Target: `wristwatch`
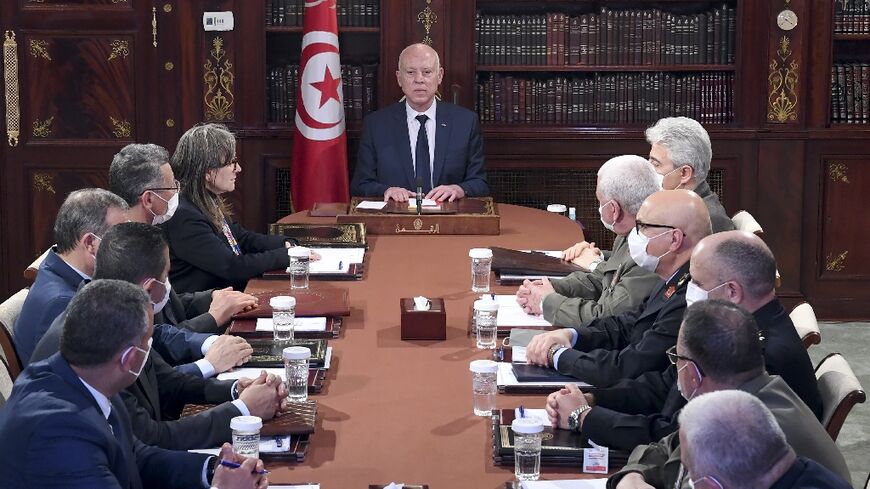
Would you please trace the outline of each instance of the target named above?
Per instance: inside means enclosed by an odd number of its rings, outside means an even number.
[[[552,346],[551,346],[548,352],[547,357],[548,366],[555,367],[554,361],[554,357],[556,352],[565,347],[562,345],[556,344]]]
[[[593,407],[587,404],[586,404],[571,412],[568,418],[568,428],[570,431],[579,432],[581,431],[580,417],[582,413],[591,409]]]

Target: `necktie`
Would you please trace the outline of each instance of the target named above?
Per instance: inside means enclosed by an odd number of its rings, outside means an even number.
[[[426,194],[432,189],[430,166],[430,161],[429,144],[425,125],[428,118],[426,114],[421,114],[415,117],[420,122],[420,126],[417,137],[416,148],[416,177],[422,179],[423,185],[423,193]]]

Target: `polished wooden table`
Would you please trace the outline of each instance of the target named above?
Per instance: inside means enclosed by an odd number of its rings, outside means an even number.
[[[564,217],[531,208],[500,204],[501,234],[496,236],[369,236],[370,247],[364,280],[355,282],[312,282],[313,288],[348,288],[352,314],[345,320],[341,338],[329,341],[335,355],[323,393],[313,396],[318,402],[318,421],[305,462],[301,464],[283,466],[268,464],[272,483],[319,482],[323,487],[343,489],[391,482],[424,483],[433,488],[501,488],[513,478],[513,467],[494,467],[492,460],[491,419],[472,415],[469,361],[490,357],[490,351],[477,350],[467,332],[471,304],[476,296],[470,290],[469,248],[497,246],[519,249],[563,249],[583,239],[579,225]],[[447,313],[447,341],[400,341],[400,298],[419,295],[445,298]],[[543,396],[498,395],[497,408],[543,407]],[[288,285],[281,281],[251,280],[247,290],[258,292]],[[544,478],[581,477],[579,470],[544,468]],[[287,217],[282,222],[332,223],[332,218],[313,218],[299,213]],[[493,293],[515,293],[516,287],[496,286],[492,278]]]

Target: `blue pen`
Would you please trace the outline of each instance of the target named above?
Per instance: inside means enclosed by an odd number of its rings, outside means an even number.
[[[522,405],[520,405],[518,409],[519,409],[520,417],[520,418],[524,418],[525,417],[525,413],[524,406]]]
[[[343,261],[339,261],[338,265],[338,269],[341,270],[343,269]]]
[[[241,464],[234,462],[226,460],[221,460],[219,464],[230,468],[240,468]],[[252,472],[260,475],[264,475],[269,473],[269,471],[264,469],[260,471],[254,470]]]
[[[493,293],[491,293],[491,299],[494,300],[495,300],[495,294]]]

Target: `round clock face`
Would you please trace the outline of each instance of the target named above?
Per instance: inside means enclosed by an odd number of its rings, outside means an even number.
[[[787,9],[780,11],[777,17],[777,24],[781,30],[789,31],[795,28],[798,22],[798,18],[794,11]]]

